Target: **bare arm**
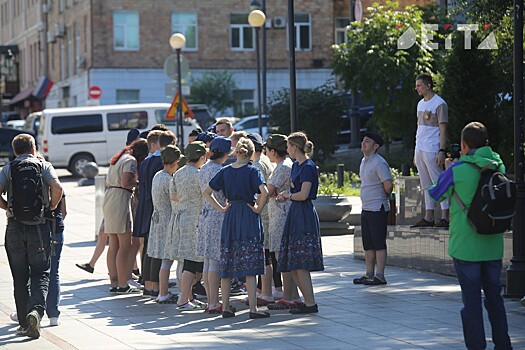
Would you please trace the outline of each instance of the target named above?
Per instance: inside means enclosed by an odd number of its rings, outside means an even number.
[[[387,180],[383,182],[384,191],[385,191],[387,195],[390,195],[392,193],[393,189],[393,184],[392,180]]]
[[[62,198],[63,194],[63,190],[61,185],[58,179],[51,179],[48,183],[48,184],[50,188],[50,210],[54,210],[57,208],[58,204]]]
[[[65,219],[66,215],[67,215],[66,200],[65,196],[63,196],[61,202],[62,219]]]
[[[128,189],[132,189],[137,186],[137,182],[135,173],[127,172],[126,172],[122,174],[121,179],[121,186],[124,188]]]
[[[301,184],[301,188],[300,192],[294,193],[290,193],[284,194],[285,199],[290,199],[294,201],[303,201],[307,200],[312,186],[312,182],[311,182],[306,181]]]
[[[226,212],[230,205],[229,203],[224,207],[220,205],[218,201],[216,199],[213,194],[213,189],[208,185],[204,190],[202,194],[205,199],[218,211],[222,213]]]
[[[268,190],[268,197],[273,197],[277,196],[277,189],[274,185],[268,184],[266,186]]]
[[[447,123],[441,123],[439,124],[440,134],[440,149],[445,149],[446,147],[446,139]],[[439,152],[436,159],[436,164],[440,166],[444,165],[445,160],[446,156],[444,152]]]
[[[257,200],[255,205],[253,206],[250,204],[247,205],[257,214],[260,214],[262,211],[267,201],[268,197],[268,190],[265,184],[261,184],[259,187],[260,194],[257,196]]]
[[[0,208],[5,210],[8,211],[9,211],[8,205],[7,201],[2,197],[4,196],[0,196]]]

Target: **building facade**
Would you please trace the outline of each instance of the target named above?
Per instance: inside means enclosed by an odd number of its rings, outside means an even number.
[[[186,83],[192,78],[200,78],[205,71],[226,70],[232,73],[239,89],[236,93],[239,99],[238,114],[249,114],[257,106],[256,79],[255,32],[247,21],[251,0],[157,0],[153,1],[113,0],[0,0],[0,13],[2,20],[0,27],[0,45],[18,45],[20,52],[20,91],[34,87],[39,77],[45,76],[55,83],[45,102],[46,107],[82,106],[90,103],[89,87],[98,86],[103,91],[97,103],[104,104],[144,102],[170,102],[173,95],[174,83],[166,74],[164,68],[166,59],[174,53],[169,44],[171,33],[182,32],[187,38],[186,45],[182,50],[183,59],[189,68]],[[332,45],[345,40],[345,28],[349,21],[351,0],[295,0],[296,67],[297,89],[312,89],[332,79]],[[287,19],[287,2],[282,0],[266,0],[266,37],[267,87],[268,95],[273,91],[289,87],[289,67]],[[401,1],[401,5],[432,3],[424,0]],[[363,16],[373,0],[362,0]],[[19,17],[25,21],[15,21]]]

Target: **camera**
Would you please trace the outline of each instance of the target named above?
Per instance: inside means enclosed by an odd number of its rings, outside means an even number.
[[[456,159],[460,158],[461,155],[460,150],[460,145],[456,143],[450,145],[450,158]]]

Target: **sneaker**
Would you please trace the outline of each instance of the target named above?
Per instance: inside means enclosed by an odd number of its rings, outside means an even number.
[[[417,222],[413,225],[409,227],[411,228],[428,227],[432,227],[434,226],[434,222],[432,221],[428,221],[423,218]]]
[[[117,294],[121,295],[124,294],[132,294],[139,293],[143,292],[139,289],[132,287],[128,285],[129,286],[123,287],[118,287],[116,293]]]
[[[28,325],[27,332],[27,336],[34,339],[38,339],[40,336],[40,316],[36,310],[33,310],[27,315],[26,320]]]
[[[195,298],[189,302],[194,303],[192,304],[197,305],[203,307],[205,310],[207,307],[207,303],[201,301]]]
[[[152,299],[156,299],[159,296],[160,292],[160,291],[151,290],[149,294],[149,295]]]
[[[20,336],[26,336],[27,334],[27,329],[22,327],[23,326],[19,326],[16,330],[16,334]]]
[[[387,283],[387,281],[376,276],[375,276],[371,279],[369,279],[364,282],[365,285],[386,285]]]
[[[18,316],[16,311],[12,312],[10,315],[10,319],[14,322],[18,323],[19,319],[18,321]]]
[[[60,324],[60,322],[59,317],[52,317],[50,318],[49,319],[49,326],[59,326]]]
[[[272,295],[273,295],[274,299],[275,300],[279,300],[283,298],[283,292],[281,291],[276,291],[278,290],[274,291]]]
[[[89,263],[85,263],[83,264],[75,264],[77,267],[89,273],[93,273],[94,271],[94,267],[92,267]]]
[[[445,219],[441,219],[436,223],[435,223],[434,227],[439,228],[444,228],[448,229],[449,227],[449,221]]]
[[[200,305],[194,304],[192,302],[188,302],[188,303],[181,305],[177,305],[177,309],[182,312],[185,311],[200,311],[205,309],[206,308]]]
[[[370,279],[370,277],[366,274],[364,274],[364,275],[358,278],[354,278],[353,281],[354,284],[365,284],[365,281]]]
[[[127,281],[129,286],[139,289],[141,289],[141,291],[144,287],[139,283],[132,279],[131,279]]]
[[[119,287],[112,287],[109,289],[109,293],[115,294],[116,292],[117,294],[118,288]]]
[[[193,285],[192,290],[193,293],[199,296],[206,296],[206,291],[204,287],[201,282],[202,281],[199,281]]]

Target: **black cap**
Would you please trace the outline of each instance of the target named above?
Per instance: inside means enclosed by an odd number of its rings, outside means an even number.
[[[253,142],[256,153],[262,151],[263,147],[263,142],[264,144],[262,137],[257,133],[250,133],[249,135],[248,133],[248,138]]]
[[[140,133],[140,132],[138,129],[134,128],[131,129],[130,129],[127,135],[127,138],[126,145],[129,145],[139,137]]]
[[[381,147],[382,145],[383,147],[384,142],[382,138],[379,134],[372,132],[366,132],[364,135],[364,137],[367,137],[371,139],[377,144]]]

